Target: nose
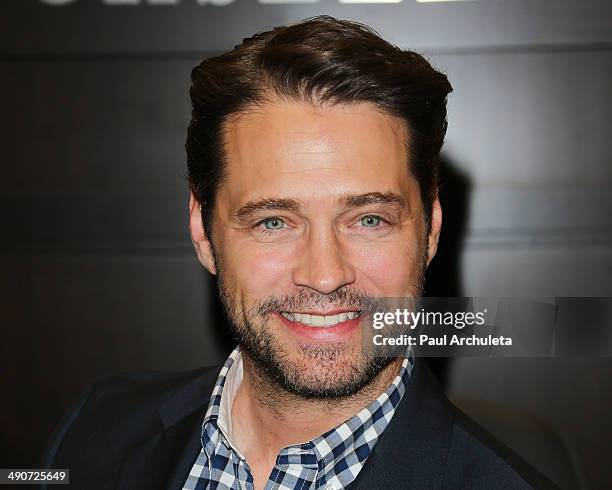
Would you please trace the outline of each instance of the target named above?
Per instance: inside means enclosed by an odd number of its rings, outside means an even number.
[[[304,246],[300,251],[300,257],[297,265],[293,271],[292,278],[295,285],[307,287],[317,291],[322,294],[329,294],[342,287],[355,282],[355,270],[334,229],[329,226],[321,226],[316,229],[312,227],[306,236]]]

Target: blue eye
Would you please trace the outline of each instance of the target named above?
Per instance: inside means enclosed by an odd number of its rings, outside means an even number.
[[[365,227],[374,227],[379,226],[381,222],[381,218],[378,216],[372,215],[368,215],[366,216],[365,216],[360,219],[360,223]]]
[[[281,219],[277,218],[267,218],[263,220],[262,221],[266,229],[275,230],[282,229],[284,225],[284,223]]]

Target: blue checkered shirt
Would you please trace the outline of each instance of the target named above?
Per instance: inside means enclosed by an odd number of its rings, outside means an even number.
[[[286,447],[281,450],[264,490],[290,490],[322,489],[336,490],[344,488],[354,481],[381,435],[388,425],[405,391],[414,363],[414,356],[409,352],[402,364],[400,372],[385,392],[358,413],[337,427],[306,443]],[[246,460],[231,443],[231,402],[242,380],[242,360],[239,347],[235,348],[221,369],[203,422],[201,436],[202,448],[184,485],[183,490],[217,489],[222,490],[254,490],[253,477]]]

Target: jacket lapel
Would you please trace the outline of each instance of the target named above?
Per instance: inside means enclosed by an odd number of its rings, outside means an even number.
[[[431,490],[443,488],[447,455],[449,450],[454,415],[449,402],[423,360],[417,359],[406,391],[389,425],[382,435],[351,488],[369,490],[374,488],[397,489],[415,488]]]
[[[381,437],[357,478],[349,488],[369,490],[376,488],[395,489],[415,488],[431,490],[442,488],[454,414],[445,396],[422,359],[417,359],[405,394],[391,422]],[[153,422],[149,432],[125,454],[115,487],[119,490],[150,489],[180,489],[186,480],[190,470],[201,449],[200,436],[201,426],[219,370],[214,369],[203,374],[165,401],[158,410],[159,418]]]
[[[181,489],[201,449],[200,435],[201,427],[218,372],[217,368],[204,373],[172,396],[160,406],[158,411],[159,419],[153,422],[150,431],[137,443],[131,446],[124,456],[115,488],[119,490],[150,489]]]

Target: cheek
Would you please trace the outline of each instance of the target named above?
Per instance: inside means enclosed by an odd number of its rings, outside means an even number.
[[[229,247],[226,251],[226,275],[233,283],[242,296],[246,298],[250,297],[267,298],[274,295],[287,293],[287,281],[291,278],[289,271],[294,258],[293,247],[289,244],[261,244],[243,241],[242,243],[237,242],[235,246]]]
[[[422,259],[422,254],[417,243],[410,241],[396,241],[385,243],[378,243],[372,247],[359,247],[352,255],[352,260],[361,277],[360,281],[366,289],[371,288],[379,294],[389,297],[405,296],[412,290]]]

